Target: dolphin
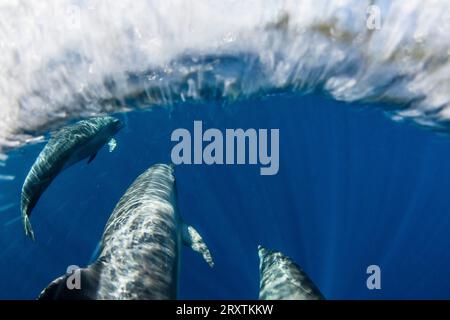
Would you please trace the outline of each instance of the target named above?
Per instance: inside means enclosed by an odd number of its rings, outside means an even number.
[[[118,299],[135,300],[149,300],[176,299],[177,295],[181,244],[185,244],[201,254],[206,262],[213,268],[214,263],[210,253],[202,238],[196,230],[183,222],[178,212],[175,178],[173,174],[173,165],[156,164],[139,176],[118,202],[107,223],[100,244],[99,255],[95,262],[80,271],[80,290],[72,290],[68,289],[67,283],[72,275],[65,275],[52,282],[47,288],[43,290],[38,299],[71,299],[114,300]]]
[[[114,117],[105,116],[103,117],[96,117],[78,122],[67,126],[53,133],[47,144],[41,152],[31,168],[26,178],[22,188],[21,201],[21,209],[25,230],[25,234],[35,240],[34,233],[29,218],[34,207],[42,194],[61,171],[86,158],[89,158],[88,164],[94,159],[99,149],[109,141],[123,126],[122,122]]]
[[[259,300],[321,300],[325,298],[303,270],[294,262],[288,257],[279,252],[272,251],[258,245],[258,250],[260,262],[260,285]]]

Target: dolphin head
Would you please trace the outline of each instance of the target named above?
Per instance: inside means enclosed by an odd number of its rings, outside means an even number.
[[[260,245],[258,247],[258,252],[260,263],[260,270],[262,273],[271,268],[277,268],[280,266],[284,266],[289,267],[296,264],[292,260],[280,252],[276,251],[270,250]]]
[[[311,300],[324,299],[323,295],[308,276],[303,269],[290,258],[282,253],[277,251],[273,251],[258,245],[258,250],[260,261],[260,299],[265,300],[283,300],[287,299],[302,300]]]
[[[103,132],[101,133],[107,137],[112,137],[116,134],[124,127],[124,123],[120,120],[114,117],[110,116],[103,116],[101,117],[93,118],[89,120],[92,123],[99,129],[98,133]]]
[[[124,129],[124,123],[120,120],[114,117],[108,117],[108,126],[113,133],[114,134],[115,134],[121,130],[123,127]]]
[[[260,261],[261,265],[262,264],[267,260],[271,258],[276,253],[271,250],[269,250],[264,247],[260,245],[258,245],[258,253]]]

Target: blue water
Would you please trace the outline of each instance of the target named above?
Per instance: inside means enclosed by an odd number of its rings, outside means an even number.
[[[0,181],[0,299],[34,299],[49,282],[66,271],[67,265],[88,265],[100,238],[105,224],[116,203],[135,178],[152,164],[170,161],[170,151],[174,144],[169,140],[172,129],[183,127],[192,130],[194,120],[202,120],[204,128],[280,128],[280,171],[276,176],[259,176],[259,166],[250,165],[232,166],[181,165],[176,167],[180,212],[185,220],[196,227],[208,244],[217,265],[213,270],[196,254],[187,249],[183,250],[179,298],[200,299],[232,298],[237,299],[257,299],[259,283],[257,244],[281,251],[292,258],[306,270],[328,299],[431,298],[450,298],[449,248],[450,244],[450,169],[450,138],[404,123],[394,123],[376,108],[335,102],[316,95],[302,96],[280,96],[226,106],[218,104],[176,106],[173,110],[161,109],[117,115],[128,124],[117,136],[118,148],[110,154],[105,147],[91,164],[79,163],[59,175],[41,198],[33,212],[32,219],[37,242],[33,243],[24,236],[20,219],[19,204],[21,186],[28,170],[44,145],[35,145],[12,152],[5,167],[0,167],[0,174],[15,175],[15,181]],[[366,267],[374,263],[381,267],[381,290],[368,290],[366,286]]]

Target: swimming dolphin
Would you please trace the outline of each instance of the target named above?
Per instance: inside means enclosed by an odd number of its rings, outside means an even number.
[[[29,172],[22,187],[21,204],[21,208],[25,230],[25,234],[29,236],[34,240],[34,233],[31,226],[29,218],[34,207],[42,194],[47,188],[53,180],[61,171],[74,164],[84,159],[89,157],[88,164],[94,159],[99,149],[109,141],[123,126],[121,121],[113,117],[106,116],[104,117],[97,117],[80,121],[76,123],[65,127],[54,133],[34,163]]]
[[[202,254],[206,262],[212,267],[214,264],[209,250],[196,230],[192,227],[184,224],[178,212],[175,180],[172,165],[158,164],[153,166],[137,178],[118,202],[106,225],[101,241],[99,257],[94,263],[80,271],[81,283],[81,290],[69,290],[67,285],[70,275],[63,276],[54,281],[40,294],[39,299],[137,299],[142,300],[175,299],[177,294],[180,253],[182,243]]]
[[[259,300],[320,300],[324,299],[323,295],[306,274],[299,266],[288,257],[279,252],[275,252],[258,245],[258,250],[260,261],[260,287]]]

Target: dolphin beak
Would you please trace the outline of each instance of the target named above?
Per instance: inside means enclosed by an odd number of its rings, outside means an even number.
[[[258,245],[258,253],[260,260],[263,260],[265,256],[267,253],[267,249],[260,245]]]
[[[122,121],[118,120],[117,122],[114,122],[113,128],[114,134],[116,134],[120,131],[125,127],[125,125]]]

